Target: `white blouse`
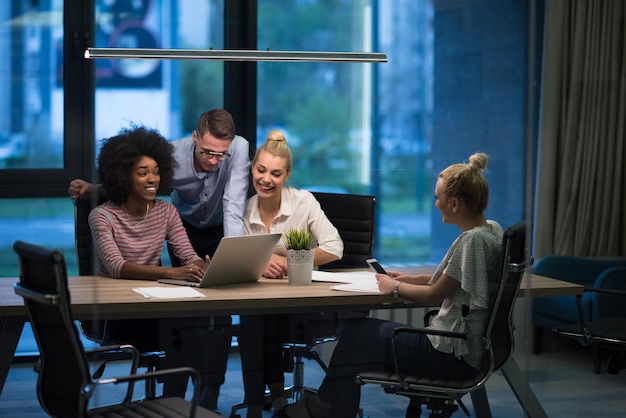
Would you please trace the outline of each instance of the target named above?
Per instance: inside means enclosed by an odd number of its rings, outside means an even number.
[[[309,191],[296,189],[291,187],[283,187],[281,197],[281,205],[278,213],[272,221],[269,232],[261,219],[258,207],[258,196],[254,195],[248,201],[244,217],[244,235],[254,235],[272,233],[281,233],[291,228],[305,228],[313,233],[321,250],[341,258],[343,254],[343,243],[337,230],[325,215],[319,203]],[[281,239],[274,250],[275,254],[286,255],[286,250]]]

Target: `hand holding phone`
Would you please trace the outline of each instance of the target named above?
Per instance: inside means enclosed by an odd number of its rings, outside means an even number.
[[[387,272],[385,270],[376,259],[372,258],[373,259],[368,259],[366,260],[367,264],[371,267],[378,273],[383,274],[387,274]]]

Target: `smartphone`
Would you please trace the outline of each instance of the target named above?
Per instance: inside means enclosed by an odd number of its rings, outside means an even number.
[[[387,273],[383,267],[381,265],[376,259],[372,258],[373,259],[368,259],[366,260],[367,264],[371,267],[378,273],[383,274],[387,274]]]

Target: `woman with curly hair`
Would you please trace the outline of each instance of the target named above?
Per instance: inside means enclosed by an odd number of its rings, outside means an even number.
[[[174,169],[170,191],[163,187],[164,174],[162,168],[161,187],[165,192],[170,192],[171,202],[177,209],[192,246],[200,257],[213,256],[222,237],[243,235],[243,216],[248,195],[250,168],[249,143],[246,139],[236,134],[236,127],[232,115],[224,109],[212,109],[201,114],[191,136],[172,141],[174,159],[178,164]],[[211,409],[217,409],[219,391],[225,380],[228,358],[232,340],[232,319],[230,315],[212,316],[212,326],[205,341],[211,348],[213,354],[209,360],[211,372],[206,376]],[[99,184],[92,184],[82,179],[72,179],[67,192],[72,199],[84,199],[93,196],[107,197]],[[172,251],[168,243],[169,259],[173,266],[185,265]],[[185,332],[188,327],[174,331]]]
[[[141,127],[122,130],[118,135],[104,140],[98,159],[98,167],[103,186],[110,200],[94,208],[89,215],[89,225],[91,229],[94,245],[97,275],[120,279],[156,280],[162,278],[174,278],[200,281],[209,262],[209,256],[203,261],[195,252],[190,242],[177,210],[171,203],[156,198],[159,189],[168,190],[176,164],[173,155],[173,146],[156,131]],[[108,337],[113,341],[135,345],[141,351],[166,350],[165,367],[191,366],[204,376],[211,372],[205,369],[211,354],[204,336],[211,325],[210,317],[177,319],[108,321]],[[164,395],[184,397],[188,381],[186,376],[173,376],[164,381]],[[161,266],[161,256],[167,239],[175,254],[182,262],[182,267]],[[207,406],[203,400],[209,396],[208,389],[202,386],[200,405]]]
[[[201,280],[206,264],[193,250],[176,209],[170,203],[155,198],[160,189],[168,191],[176,162],[173,157],[173,146],[156,131],[140,127],[121,131],[118,135],[104,140],[98,159],[98,170],[104,188],[110,200],[97,207],[90,213],[89,222],[94,241],[96,257],[96,274],[118,278],[152,280],[163,278],[194,279]],[[183,262],[182,267],[168,267],[159,265],[165,240],[169,241],[175,249],[176,254]]]

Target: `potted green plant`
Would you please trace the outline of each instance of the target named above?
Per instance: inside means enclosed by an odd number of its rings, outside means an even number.
[[[289,283],[292,285],[303,285],[310,284],[312,280],[313,265],[315,249],[317,242],[314,235],[308,229],[300,228],[289,228],[283,234],[282,240],[287,251],[286,255]]]

